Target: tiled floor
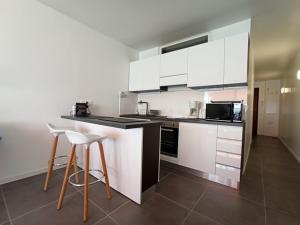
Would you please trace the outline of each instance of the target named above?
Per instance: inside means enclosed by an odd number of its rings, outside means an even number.
[[[90,217],[86,224],[109,225],[244,225],[300,225],[300,166],[280,142],[276,139],[264,137],[259,137],[254,140],[254,145],[248,162],[248,166],[245,174],[242,178],[241,187],[239,191],[207,181],[201,178],[166,167],[161,167],[161,181],[157,186],[154,193],[140,206],[130,201],[125,197],[114,191],[112,200],[106,199],[105,188],[103,184],[92,186],[90,190]],[[42,185],[45,175],[36,176],[1,186],[0,207],[0,225],[33,225],[37,224],[52,225],[60,224],[71,225],[82,224],[82,191],[69,186],[63,207],[59,212],[55,209],[62,179],[62,172],[58,171],[53,177],[48,193],[42,192]]]

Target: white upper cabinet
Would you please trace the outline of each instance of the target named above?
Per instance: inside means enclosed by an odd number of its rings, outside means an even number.
[[[178,163],[183,166],[204,172],[214,174],[215,172],[216,145],[217,141],[217,125],[204,124],[190,123],[179,123],[179,132],[178,155]]]
[[[160,56],[155,56],[153,57],[133,62],[130,63],[129,85],[129,91],[143,91],[156,90],[160,89],[159,77],[160,63]]]
[[[244,33],[242,34],[236,35],[231,37],[225,38],[225,57],[224,80],[224,84],[240,84],[247,83],[248,67],[248,46],[249,46],[248,42],[249,40],[248,33]]]
[[[224,39],[213,41],[207,43],[192,47],[188,48],[188,87],[201,87],[219,85],[223,85],[224,69]]]
[[[173,76],[178,75],[187,74],[187,49],[181,49],[183,50],[179,50],[168,53],[162,54],[161,57],[160,78],[161,77]]]

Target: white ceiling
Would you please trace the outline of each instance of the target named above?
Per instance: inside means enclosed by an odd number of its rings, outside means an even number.
[[[285,7],[283,8],[278,8],[253,18],[252,23],[251,44],[253,48],[255,67],[255,80],[261,80],[276,79],[281,77],[285,71],[289,69],[289,65],[294,58],[296,53],[300,51],[300,7],[291,8]]]
[[[135,49],[140,50],[162,45],[197,34],[227,25],[251,17],[253,18],[252,31],[252,46],[254,50],[255,62],[255,73],[256,79],[275,78],[279,76],[284,69],[297,48],[300,36],[299,30],[300,20],[299,14],[300,0],[38,0],[41,2],[67,15],[72,18],[81,22]]]

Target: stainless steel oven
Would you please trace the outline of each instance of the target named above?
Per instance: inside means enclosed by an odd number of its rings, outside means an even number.
[[[177,159],[178,153],[178,137],[179,123],[174,121],[164,121],[162,122],[161,133],[161,154],[163,154],[169,156],[176,157]]]

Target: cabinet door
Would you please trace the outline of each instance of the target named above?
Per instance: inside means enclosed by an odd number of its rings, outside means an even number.
[[[179,136],[178,157],[178,161],[180,165],[197,170],[208,173],[215,174],[216,143],[217,135],[217,125],[202,124],[188,123],[179,123]]]
[[[224,80],[224,84],[240,84],[247,83],[248,67],[248,33],[244,33],[242,34],[236,35],[225,39],[225,59]]]
[[[196,46],[189,48],[188,53],[188,87],[201,87],[219,85],[223,85],[224,67],[224,39],[221,39]]]
[[[153,90],[157,90],[160,88],[159,81],[159,75],[160,57],[158,56],[154,56],[156,57],[153,57],[137,61],[130,63],[129,85],[129,91],[140,91]]]
[[[187,49],[181,49],[183,50],[172,51],[174,52],[166,53],[161,55],[161,60],[160,77],[162,77],[178,75],[186,74],[187,72]]]

